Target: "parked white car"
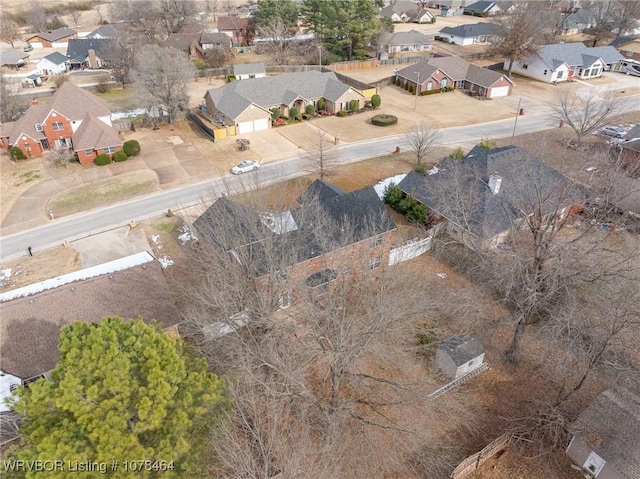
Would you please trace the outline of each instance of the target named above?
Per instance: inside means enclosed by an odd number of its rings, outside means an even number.
[[[260,167],[260,163],[255,160],[245,160],[232,168],[230,172],[236,175],[256,170]]]
[[[601,131],[603,134],[617,138],[623,138],[626,134],[626,130],[620,127],[614,126],[606,126],[601,129]]]

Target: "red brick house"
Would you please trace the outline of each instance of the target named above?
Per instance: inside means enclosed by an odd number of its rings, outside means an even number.
[[[3,124],[0,128],[0,147],[6,149],[16,146],[28,157],[39,156],[48,150],[65,148],[73,150],[82,164],[90,163],[101,153],[112,154],[122,149],[122,141],[112,126],[110,109],[105,101],[69,82],[64,82],[45,105],[35,102],[19,120]]]
[[[230,256],[243,273],[254,280],[259,290],[267,301],[273,302],[274,309],[286,307],[301,296],[322,294],[339,277],[356,278],[388,265],[390,251],[397,228],[372,186],[348,193],[317,179],[298,199],[299,208],[277,213],[261,213],[225,198],[219,199],[193,223],[200,237],[206,244]]]
[[[250,37],[249,39],[250,18],[246,17],[232,16],[219,16],[217,20],[217,26],[218,32],[225,34],[231,38],[233,46],[242,46],[243,43],[249,43]]]

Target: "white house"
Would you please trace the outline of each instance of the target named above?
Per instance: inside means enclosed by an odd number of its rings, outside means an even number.
[[[497,28],[495,24],[481,22],[476,24],[460,25],[453,27],[445,27],[440,30],[440,39],[449,43],[464,46],[477,44],[481,45],[493,43],[498,38],[496,34]]]
[[[417,4],[411,1],[403,0],[397,0],[390,5],[384,8],[380,12],[380,16],[384,18],[388,18],[395,23],[406,23],[410,22],[423,24],[424,23],[432,23],[435,17],[427,10],[422,8]]]
[[[453,336],[446,340],[437,348],[435,361],[438,367],[448,376],[453,380],[465,375],[480,367],[484,362],[484,349],[479,340],[474,336],[467,334]]]
[[[0,412],[6,412],[11,410],[7,404],[5,404],[5,399],[10,397],[13,390],[22,384],[22,382],[20,378],[4,372],[0,370]]]
[[[512,67],[513,72],[545,82],[550,83],[565,81],[575,78],[585,80],[600,77],[605,70],[618,70],[620,63],[625,58],[613,47],[602,47],[590,48],[581,43],[569,43],[565,44],[539,45],[538,52],[530,55],[520,61],[514,61]],[[511,61],[506,60],[503,68],[508,69]]]
[[[403,52],[421,52],[431,50],[432,42],[429,37],[422,33],[415,30],[412,30],[408,32],[384,33],[380,35],[379,40],[380,50],[392,54]]]
[[[63,73],[67,71],[67,57],[59,52],[54,52],[44,57],[37,63],[36,68],[38,73],[42,75],[54,75]]]

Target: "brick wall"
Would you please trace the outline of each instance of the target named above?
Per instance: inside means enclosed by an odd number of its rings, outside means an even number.
[[[43,132],[48,140],[51,149],[55,149],[56,145],[55,140],[63,138],[67,139],[71,139],[73,132],[70,121],[61,115],[60,114],[52,113],[46,120]],[[62,123],[62,129],[55,131],[53,127],[54,123]]]

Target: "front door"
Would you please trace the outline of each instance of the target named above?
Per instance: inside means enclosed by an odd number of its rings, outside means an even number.
[[[47,139],[45,138],[46,139],[41,139],[40,142],[43,149],[44,150],[49,150],[50,147]]]

